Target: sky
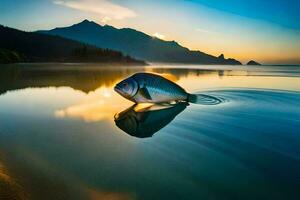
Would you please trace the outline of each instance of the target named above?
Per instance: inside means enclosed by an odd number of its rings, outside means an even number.
[[[245,63],[252,59],[265,64],[300,64],[300,1],[295,0],[184,0],[0,0],[0,24],[19,29],[28,31],[43,30],[72,25],[85,19],[92,20],[100,24],[108,24],[120,28],[133,28],[164,40],[175,40],[180,44],[192,50],[199,50],[217,56],[223,53],[227,57],[235,58]]]

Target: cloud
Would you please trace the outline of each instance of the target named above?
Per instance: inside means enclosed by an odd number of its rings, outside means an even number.
[[[165,39],[165,36],[161,34],[156,32],[156,33],[153,34],[154,37],[161,39]]]
[[[110,17],[104,16],[106,17],[103,17],[101,21],[102,23],[106,23],[112,20]]]
[[[196,31],[201,33],[208,34],[219,34],[217,32],[205,29],[199,28],[197,28]]]
[[[121,19],[136,17],[137,15],[134,11],[128,8],[119,5],[112,2],[108,0],[56,0],[52,3],[59,5],[86,12],[86,13],[95,14],[102,18],[101,22],[106,22],[114,19],[117,20],[123,20]]]

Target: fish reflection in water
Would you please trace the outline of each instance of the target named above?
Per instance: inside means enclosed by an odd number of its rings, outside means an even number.
[[[155,133],[163,128],[167,125],[180,113],[186,108],[189,104],[185,102],[180,102],[182,103],[163,105],[151,105],[147,107],[139,109],[140,106],[143,106],[140,104],[136,104],[121,112],[115,115],[115,124],[122,130],[130,135],[135,137],[142,138],[152,137]]]

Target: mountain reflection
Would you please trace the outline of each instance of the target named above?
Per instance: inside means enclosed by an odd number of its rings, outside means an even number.
[[[164,66],[132,67],[120,66],[122,67],[112,66],[99,66],[95,64],[90,64],[86,65],[82,64],[30,64],[20,65],[0,65],[1,70],[0,77],[0,95],[9,91],[30,88],[63,87],[68,87],[87,93],[94,91],[102,87],[108,88],[113,87],[115,83],[135,73],[143,71],[162,74],[167,78],[178,83],[189,91],[219,87],[257,87],[261,88],[270,87],[270,83],[274,89],[284,89],[281,84],[281,80],[275,79],[278,75],[290,77],[291,75],[286,73],[287,69],[280,69],[274,68],[273,71],[264,72],[263,69],[237,69],[235,65],[234,70],[229,66],[222,66],[225,69],[220,70],[221,66],[202,66],[201,69],[191,65],[190,68],[180,68],[183,66]],[[295,84],[297,80],[292,78],[284,79],[284,84],[298,89]],[[293,76],[299,76],[299,71],[294,71]],[[260,77],[268,75],[268,79]]]
[[[162,74],[166,74],[167,78],[175,81],[182,77],[186,77],[189,75],[194,75],[198,76],[201,74],[213,74],[217,75],[218,71],[206,70],[184,69],[165,68],[167,69],[157,68],[134,67],[96,66],[91,65],[83,66],[69,65],[55,66],[54,64],[42,65],[34,64],[36,65],[22,66],[17,65],[5,66],[1,66],[0,83],[0,94],[10,91],[15,90],[29,88],[56,87],[70,87],[76,90],[82,91],[86,93],[93,91],[103,86],[109,87],[114,85],[118,81],[137,72],[144,71],[148,71]]]
[[[141,107],[141,104],[136,104],[125,110],[115,115],[115,124],[122,130],[132,136],[140,138],[144,138],[151,137],[158,131],[163,128],[167,125],[180,113],[187,107],[188,103],[179,103],[172,105],[152,105],[145,107]]]

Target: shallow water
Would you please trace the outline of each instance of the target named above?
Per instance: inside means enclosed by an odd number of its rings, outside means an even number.
[[[144,68],[127,68],[83,66],[69,64],[59,67],[34,65],[2,67],[0,77],[0,197],[12,195],[17,199],[178,199],[300,199],[300,67],[276,66],[247,67],[239,66],[154,66]],[[131,74],[140,71],[147,71],[159,73],[183,86],[189,92],[207,95],[223,100],[215,105],[196,104],[158,105],[142,105],[134,106],[113,91],[114,84]]]

